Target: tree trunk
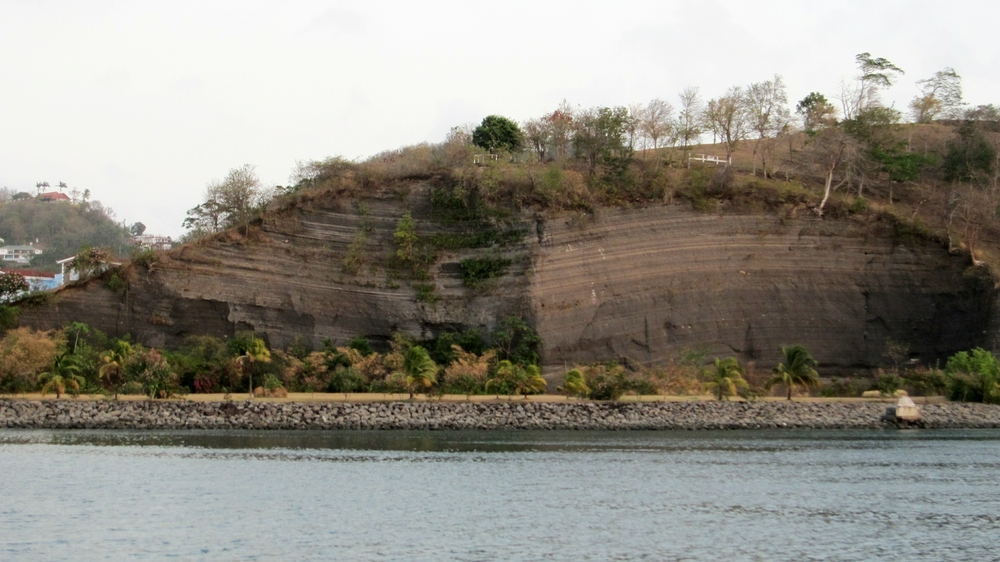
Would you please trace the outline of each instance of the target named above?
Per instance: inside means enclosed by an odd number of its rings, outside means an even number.
[[[787,400],[791,401],[792,399],[792,386],[790,383],[788,386]]]
[[[824,196],[821,202],[819,207],[819,211],[820,215],[821,215],[830,195],[832,184],[834,169],[834,167],[831,167],[828,172],[825,182],[824,192]]]

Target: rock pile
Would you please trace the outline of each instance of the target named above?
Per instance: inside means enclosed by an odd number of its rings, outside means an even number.
[[[328,403],[224,402],[207,403],[183,401],[36,401],[4,399],[0,401],[0,428],[181,429],[185,428],[224,429],[596,429],[608,430],[681,429],[687,430],[793,428],[838,429],[887,427],[880,419],[884,411],[883,403],[733,402],[579,403],[504,402],[476,403],[435,402]],[[1000,428],[1000,406],[962,403],[922,405],[923,426],[937,428]]]

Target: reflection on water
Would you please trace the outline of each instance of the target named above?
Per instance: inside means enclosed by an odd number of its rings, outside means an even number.
[[[342,559],[363,560],[718,560],[993,559],[992,538],[1000,528],[1000,431],[550,432],[343,432],[0,431],[0,560],[95,559],[316,560]]]

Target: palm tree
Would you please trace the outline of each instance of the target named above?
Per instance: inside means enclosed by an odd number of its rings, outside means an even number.
[[[103,363],[99,370],[99,375],[102,379],[106,379],[114,391],[116,400],[117,400],[120,387],[123,382],[124,367],[125,363],[131,355],[133,350],[131,345],[127,342],[123,341],[119,341],[112,350],[107,351],[100,356]]]
[[[774,371],[774,376],[766,383],[769,390],[773,385],[780,384],[787,387],[787,399],[791,400],[794,386],[798,384],[805,387],[818,385],[818,375],[815,369],[816,363],[803,345],[799,344],[781,348],[784,356],[784,361],[778,364]]]
[[[524,368],[517,366],[515,371],[514,388],[514,393],[523,395],[526,401],[529,390],[532,394],[544,391],[547,387],[547,383],[541,375],[539,368],[535,365],[529,365]]]
[[[415,393],[415,389],[428,390],[437,382],[437,365],[431,358],[428,351],[424,348],[420,346],[414,346],[409,348],[404,356],[403,369],[407,386],[410,392],[410,399],[413,400]]]
[[[59,183],[58,181],[58,187],[60,192],[63,192],[69,186],[64,182],[60,181]]]
[[[563,386],[563,391],[569,396],[583,397],[589,394],[590,390],[582,373],[577,369],[572,369],[566,373]]]
[[[65,391],[69,386],[75,390],[80,390],[80,384],[84,382],[84,378],[78,375],[80,369],[71,355],[67,353],[62,353],[54,359],[53,363],[49,371],[39,374],[39,380],[48,380],[41,389],[42,396],[51,390],[55,390],[58,400]]]
[[[743,371],[738,362],[734,357],[730,357],[723,359],[715,359],[714,368],[710,369],[705,369],[701,372],[709,377],[709,382],[705,385],[708,389],[712,390],[718,400],[728,400],[728,397],[736,394],[738,388],[747,388],[748,384],[742,377]]]
[[[253,396],[252,373],[245,373],[246,363],[253,363],[257,362],[266,363],[270,362],[270,353],[262,339],[252,337],[245,349],[243,354],[237,357],[235,361],[239,369],[241,374],[248,374],[249,388],[249,399],[252,400]]]

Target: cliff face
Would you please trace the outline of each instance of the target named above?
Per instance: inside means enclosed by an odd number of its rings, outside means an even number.
[[[711,356],[731,355],[769,365],[778,357],[780,345],[803,343],[827,369],[849,370],[884,363],[885,342],[890,339],[908,345],[916,357],[932,362],[958,350],[986,343],[996,294],[989,276],[967,272],[967,261],[926,240],[899,243],[863,222],[693,212],[684,206],[518,217],[513,225],[523,233],[520,240],[497,248],[442,251],[423,281],[409,279],[386,267],[395,248],[392,237],[405,208],[412,210],[420,236],[455,234],[459,230],[435,219],[424,190],[417,189],[407,196],[325,204],[271,216],[247,239],[216,239],[178,249],[129,280],[127,292],[115,293],[98,280],[62,290],[51,304],[24,310],[20,323],[45,329],[80,320],[112,334],[131,333],[149,345],[174,346],[191,334],[229,335],[248,328],[263,333],[272,346],[285,346],[299,336],[317,345],[328,338],[339,344],[358,334],[384,340],[396,329],[424,339],[467,326],[489,330],[504,316],[520,315],[534,325],[544,340],[543,360],[548,367],[624,358],[634,363],[663,364],[686,350],[704,350]],[[511,260],[506,274],[477,288],[463,286],[460,261],[470,257]],[[356,273],[344,272],[348,255],[361,264]]]

